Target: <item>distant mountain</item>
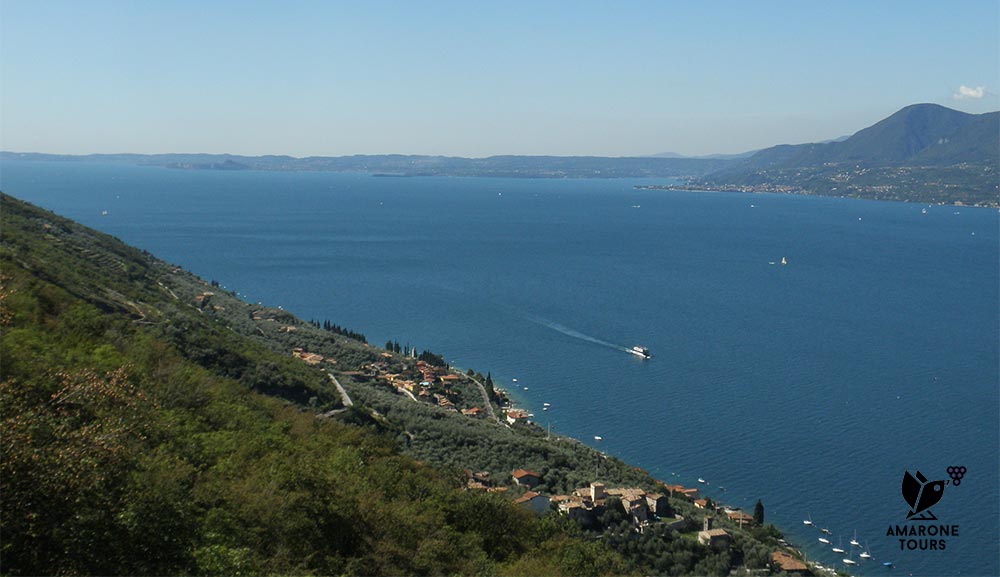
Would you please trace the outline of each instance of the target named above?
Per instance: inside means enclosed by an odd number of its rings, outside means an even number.
[[[736,160],[748,158],[759,152],[759,149],[739,153],[732,153],[728,154],[724,153],[717,153],[713,154],[696,156],[691,158],[718,160]]]
[[[739,153],[716,153],[705,155],[688,156],[673,152],[666,152],[650,155],[649,158],[675,158],[694,159],[717,160],[733,160],[747,158],[759,151],[759,149]]]
[[[830,163],[858,163],[867,166],[885,166],[906,164],[925,166],[942,166],[959,163],[977,163],[994,161],[998,156],[998,121],[1000,112],[973,115],[934,104],[917,104],[906,107],[877,123],[856,133],[841,141],[795,145],[781,145],[762,150],[750,158],[745,166],[732,169],[811,166]]]
[[[1000,163],[1000,112],[969,114],[934,104],[916,104],[904,108],[889,117],[842,140],[796,145],[780,145],[762,150],[740,162],[735,162],[690,184],[718,189],[738,189],[928,202],[974,204],[993,206],[998,205],[997,168]]]

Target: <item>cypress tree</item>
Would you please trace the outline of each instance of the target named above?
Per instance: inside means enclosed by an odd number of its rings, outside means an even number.
[[[755,525],[759,526],[763,526],[764,522],[764,507],[760,499],[758,499],[754,507],[753,514],[753,521]]]

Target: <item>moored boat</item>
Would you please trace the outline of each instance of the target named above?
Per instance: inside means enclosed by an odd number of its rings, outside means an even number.
[[[862,559],[868,560],[869,559],[873,559],[873,557],[870,553],[870,549],[868,545],[867,540],[866,542],[864,551],[861,552],[859,556]]]

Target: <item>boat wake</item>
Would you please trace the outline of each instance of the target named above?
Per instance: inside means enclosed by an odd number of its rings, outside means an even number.
[[[619,351],[630,352],[629,348],[602,340],[580,332],[565,326],[543,318],[529,315],[525,317],[530,321],[558,332],[576,339],[611,348]]]

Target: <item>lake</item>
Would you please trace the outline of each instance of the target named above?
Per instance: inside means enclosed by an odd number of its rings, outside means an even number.
[[[373,344],[392,340],[440,353],[454,365],[491,373],[544,426],[599,447],[668,481],[698,487],[712,498],[750,510],[760,497],[771,521],[815,561],[842,567],[841,557],[818,542],[819,530],[801,523],[807,517],[832,531],[833,546],[857,536],[875,556],[852,574],[997,575],[998,515],[1000,256],[997,210],[782,195],[636,190],[654,180],[565,180],[458,178],[382,178],[354,174],[198,171],[76,162],[3,161],[0,189],[98,229],[265,304],[282,307],[305,319],[326,319],[364,333]],[[932,509],[939,521],[909,521],[900,485],[905,471],[947,481],[948,466],[966,466],[967,474]],[[943,550],[907,550],[887,527],[933,523],[961,526]],[[646,361],[622,350],[639,343],[654,354]]]

